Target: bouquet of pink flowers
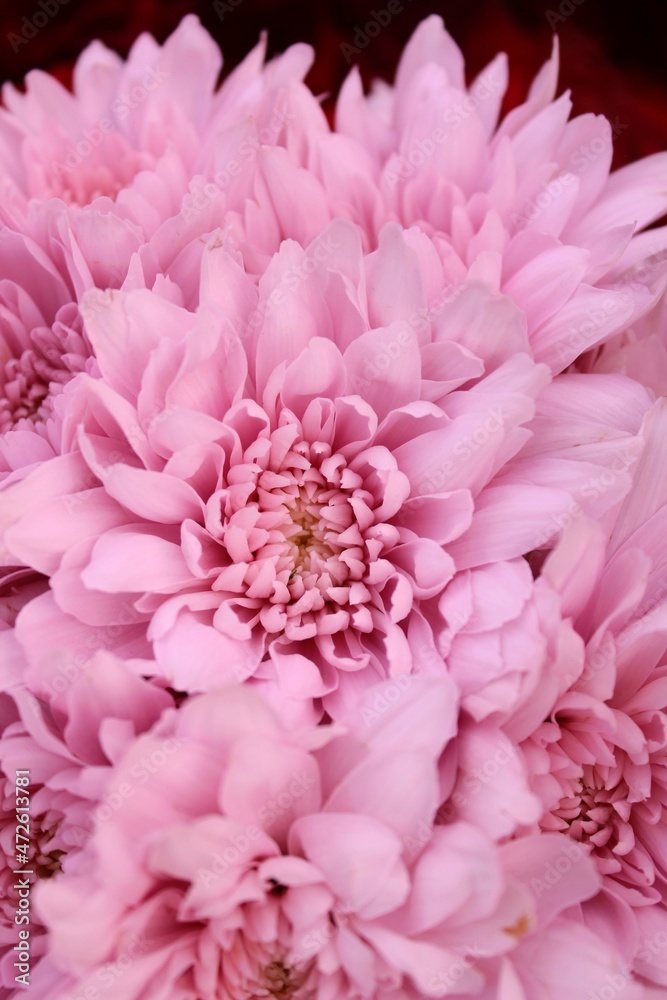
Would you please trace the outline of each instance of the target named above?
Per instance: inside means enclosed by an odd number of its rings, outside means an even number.
[[[557,97],[557,49],[520,105],[500,119],[508,69],[502,54],[468,84],[461,53],[437,16],[423,22],[405,48],[393,87],[379,82],[366,94],[353,68],[338,97],[333,126],[303,81],[314,54],[302,44],[265,63],[263,41],[218,87],[221,53],[195,17],[189,15],[163,46],[141,35],[125,61],[95,42],[77,60],[72,93],[41,71],[28,74],[24,92],[5,86],[0,124],[0,757],[2,772],[0,996],[54,1000],[412,1000],[447,996],[499,1000],[654,1000],[667,996],[667,640],[667,229],[651,226],[667,213],[667,152],[611,172],[612,128],[603,117],[570,117],[569,94]]]

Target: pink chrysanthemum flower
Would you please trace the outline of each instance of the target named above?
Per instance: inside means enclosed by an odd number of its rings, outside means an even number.
[[[177,274],[185,274],[189,242],[224,222],[249,271],[259,277],[285,238],[307,246],[333,218],[348,218],[358,225],[367,251],[375,248],[387,220],[418,227],[432,238],[448,294],[430,305],[437,314],[450,294],[469,279],[480,280],[514,299],[526,314],[531,351],[555,371],[562,371],[582,353],[620,333],[652,307],[665,284],[667,230],[636,234],[667,212],[664,189],[665,153],[610,174],[614,129],[602,116],[584,115],[568,122],[571,104],[567,93],[555,100],[558,65],[557,50],[535,80],[527,101],[498,123],[498,115],[507,84],[507,61],[502,54],[467,88],[462,54],[435,15],[421,24],[406,47],[393,88],[378,82],[366,99],[356,69],[351,72],[339,97],[335,130],[330,128],[316,98],[301,84],[307,54],[290,50],[285,56],[281,90],[253,108],[258,120],[217,135],[198,162],[199,173],[181,207],[155,234],[153,249],[164,272],[178,260]]]
[[[27,74],[25,94],[6,84],[2,94],[6,109],[0,109],[0,220],[10,228],[36,238],[45,228],[62,232],[77,269],[87,272],[97,287],[119,287],[126,278],[133,257],[153,234],[162,272],[177,255],[186,233],[193,239],[245,210],[247,200],[253,198],[255,178],[266,149],[284,144],[298,147],[314,115],[325,120],[318,104],[302,83],[314,56],[307,45],[296,45],[266,64],[264,38],[216,90],[223,59],[218,47],[193,14],[187,16],[162,46],[146,33],[134,43],[126,62],[97,41],[82,53],[74,69],[73,94],[40,70]],[[272,209],[259,227],[270,239],[269,253],[276,251],[276,212]],[[251,224],[248,235],[257,237],[257,247],[266,240]],[[209,219],[211,205],[216,213],[214,224]]]
[[[564,534],[563,542],[545,564],[543,574],[562,595],[564,611],[585,643],[585,657],[581,671],[560,675],[568,686],[558,695],[545,721],[522,747],[533,776],[533,787],[543,801],[542,829],[564,833],[590,848],[604,879],[605,892],[583,908],[588,922],[597,929],[603,928],[642,977],[667,986],[667,834],[667,590],[665,585],[667,496],[662,452],[666,425],[663,401],[650,413],[648,443],[636,472],[634,487],[624,504],[607,545],[599,527],[586,519],[574,522]]]
[[[69,381],[81,371],[94,372],[94,361],[76,301],[76,292],[66,266],[58,267],[37,243],[26,236],[4,229],[0,235],[0,264],[3,275],[0,284],[0,477],[49,459],[60,452],[60,398]],[[87,285],[79,276],[75,281],[81,290]]]
[[[201,189],[208,164],[214,172],[223,148],[240,146],[243,183],[250,186],[263,148],[292,139],[303,125],[288,107],[305,88],[300,82],[313,56],[307,46],[298,46],[264,66],[265,42],[261,42],[219,90],[215,88],[221,64],[220,52],[194,16],[187,17],[161,48],[147,34],[138,40],[125,63],[97,42],[88,47],[76,65],[73,94],[38,70],[28,75],[25,94],[8,85],[2,91],[6,109],[0,110],[0,217],[3,223],[0,245],[0,476],[61,453],[60,422],[66,400],[55,401],[75,373],[94,370],[94,361],[77,303],[89,287],[119,287],[140,264],[137,254],[143,249],[143,265],[153,281],[170,265],[177,279],[182,278],[181,231],[192,241],[208,230],[207,207],[215,194],[224,198],[215,226],[248,196],[249,188],[228,189],[221,181]],[[157,239],[149,251],[144,244],[153,232]]]
[[[8,821],[13,769],[30,769],[34,824],[28,855],[39,873],[33,986],[43,1000],[90,994],[113,967],[106,1000],[408,1000],[449,995],[495,1000],[647,999],[667,983],[665,802],[667,730],[665,475],[661,454],[663,353],[655,332],[664,310],[666,230],[638,233],[666,212],[666,153],[610,175],[610,125],[591,115],[568,122],[569,98],[555,99],[556,57],[539,73],[526,102],[497,124],[507,73],[501,56],[467,89],[461,56],[437,17],[423,23],[405,50],[394,88],[378,84],[366,99],[354,72],[342,89],[334,132],[302,81],[312,56],[300,45],[265,67],[262,43],[217,91],[220,52],[190,16],[162,47],[143,35],[125,63],[95,43],[76,65],[73,95],[40,73],[29,75],[25,95],[6,87],[0,121],[0,265],[0,810]],[[12,989],[7,870],[0,913],[0,977]],[[6,822],[0,848],[11,859]]]
[[[423,22],[405,51],[394,91],[382,85],[368,101],[373,127],[354,72],[342,91],[336,133],[330,130],[318,103],[301,82],[313,56],[306,46],[296,46],[265,67],[261,43],[217,92],[215,86],[221,63],[220,52],[194,17],[188,17],[162,48],[143,35],[125,62],[96,43],[78,61],[73,95],[42,73],[29,74],[26,94],[5,88],[6,110],[0,119],[0,150],[6,179],[0,202],[6,224],[34,238],[51,255],[56,240],[55,268],[78,274],[76,296],[92,284],[117,287],[141,270],[151,284],[166,271],[179,287],[185,304],[192,304],[192,244],[225,221],[230,239],[242,252],[248,271],[259,277],[285,237],[307,245],[333,217],[348,216],[357,223],[370,249],[388,218],[419,227],[433,237],[432,255],[442,269],[445,289],[427,305],[437,317],[454,290],[473,277],[512,297],[525,313],[532,355],[558,372],[592,346],[622,332],[651,306],[664,284],[663,233],[652,233],[650,243],[631,234],[665,212],[660,156],[608,177],[611,148],[608,122],[588,115],[567,124],[568,97],[555,101],[556,58],[539,74],[528,101],[495,127],[506,78],[505,60],[499,56],[467,93],[461,55],[437,18]],[[89,363],[85,332],[74,309],[47,333],[39,316],[27,317],[24,305],[5,340],[0,430],[51,412],[51,391]],[[46,446],[27,438],[12,438],[8,469],[46,458]],[[58,420],[48,430],[49,446],[59,453]],[[449,152],[466,149],[465,163]]]
[[[191,170],[213,109],[214,90],[221,63],[219,50],[194,17],[187,18],[161,48],[148,34],[137,40],[126,62],[96,41],[79,58],[74,73],[74,94],[68,91],[56,80],[38,70],[27,74],[25,94],[6,84],[2,94],[5,107],[0,113],[0,158],[3,180],[0,190],[0,216],[7,227],[34,236],[43,225],[71,228],[80,263],[84,260],[102,287],[122,283],[132,255],[163,218],[178,212],[191,175]],[[102,260],[98,250],[101,244],[109,250]]]
[[[555,537],[573,502],[599,517],[619,503],[629,485],[629,471],[641,449],[640,424],[650,398],[641,388],[620,377],[568,377],[548,388],[549,371],[529,358],[522,315],[511,302],[473,283],[450,303],[440,324],[412,326],[408,318],[425,307],[425,285],[436,277],[419,273],[419,254],[428,255],[428,240],[389,226],[376,253],[363,257],[355,227],[335,222],[307,250],[286,242],[257,288],[216,234],[209,242],[201,264],[202,305],[194,314],[146,289],[89,296],[82,305],[101,378],[79,377],[63,431],[72,451],[3,489],[0,506],[7,557],[50,576],[51,591],[22,610],[16,626],[35,666],[53,654],[35,637],[48,634],[78,655],[90,626],[120,626],[117,639],[123,655],[157,659],[157,671],[176,689],[194,691],[253,676],[283,700],[326,699],[327,710],[339,716],[358,690],[378,677],[436,667],[447,650],[438,640],[449,611],[428,602],[441,594],[456,571],[518,557]],[[623,445],[628,460],[602,492],[586,493],[589,477],[606,471]],[[601,397],[613,389],[616,399],[591,413],[592,385]],[[546,415],[530,430],[541,392]],[[497,531],[510,516],[513,532]]]
[[[497,852],[485,836],[466,824],[432,826],[440,797],[437,760],[455,730],[456,705],[453,685],[445,679],[415,680],[392,707],[345,732],[334,726],[288,734],[251,690],[234,686],[193,699],[139,740],[120,763],[108,790],[126,788],[126,801],[93,836],[79,872],[40,888],[38,907],[49,927],[52,963],[71,977],[60,992],[44,992],[48,1000],[86,989],[132,947],[131,957],[107,997],[224,1000],[267,995],[287,998],[374,997],[418,998],[496,990],[498,978],[522,982],[520,948],[516,966],[510,960],[518,942],[566,929],[572,941],[577,929],[559,915],[595,891],[598,880],[581,850],[552,895],[539,901],[529,887],[529,877],[562,859],[567,839],[553,835],[525,839],[520,852]],[[605,946],[585,930],[577,959],[582,983],[599,985],[602,955],[611,970],[617,964]],[[178,752],[148,781],[141,796],[128,794],[137,765],[168,737],[178,740]],[[525,985],[536,984],[534,1000],[547,996],[539,980],[553,978],[549,970],[530,974]],[[560,1000],[565,991],[547,994]]]
[[[28,223],[29,205],[56,199],[77,209],[70,214],[84,229],[90,227],[91,218],[107,220],[120,240],[136,230],[153,231],[159,223],[179,210],[191,178],[210,155],[213,138],[224,141],[224,130],[239,126],[269,92],[292,80],[301,80],[313,58],[309,47],[298,45],[265,69],[263,65],[266,44],[262,42],[216,92],[222,60],[218,47],[194,15],[188,15],[161,47],[149,34],[140,35],[125,61],[98,41],[91,43],[81,55],[74,70],[72,94],[53,78],[38,70],[27,74],[25,94],[6,84],[1,92],[5,107],[0,114],[0,159],[3,175],[0,204],[3,223],[19,230]]]
[[[502,53],[467,86],[463,55],[436,15],[421,22],[403,52],[393,87],[379,80],[366,97],[358,70],[352,69],[338,99],[334,132],[316,122],[290,160],[278,155],[264,167],[266,190],[256,194],[267,218],[277,203],[285,235],[302,241],[333,214],[351,219],[362,229],[367,250],[375,247],[383,226],[390,220],[418,227],[434,239],[447,286],[452,290],[473,277],[514,298],[527,315],[529,337],[535,356],[561,372],[582,353],[622,331],[652,306],[665,283],[665,261],[658,254],[667,244],[667,229],[653,231],[649,241],[637,233],[667,213],[664,180],[667,154],[661,153],[610,174],[614,128],[603,116],[587,114],[568,121],[572,106],[568,92],[556,99],[558,48],[535,79],[526,101],[498,121],[508,79],[507,59]],[[308,198],[288,212],[283,193],[308,173]]]
[[[62,871],[76,871],[78,854],[97,828],[107,819],[117,802],[104,796],[110,768],[118,761],[140,733],[150,728],[174,700],[165,692],[139,679],[126,663],[99,652],[85,669],[72,674],[72,663],[51,678],[50,703],[34,698],[23,686],[26,664],[12,632],[0,633],[1,687],[0,787],[1,791],[0,851],[3,859],[0,887],[0,989],[9,990],[16,987],[16,955],[17,869],[28,870],[25,880],[32,888]],[[30,923],[30,964],[33,970],[47,949],[43,925],[33,913]],[[21,837],[15,837],[19,820]],[[17,786],[17,774],[21,774],[21,784]]]

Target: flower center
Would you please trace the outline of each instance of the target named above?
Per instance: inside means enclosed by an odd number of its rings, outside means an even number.
[[[246,562],[245,584],[248,597],[266,599],[271,606],[264,613],[264,625],[271,631],[282,630],[290,619],[312,617],[333,603],[340,609],[351,583],[362,578],[365,568],[362,537],[358,529],[353,540],[355,517],[350,501],[362,484],[360,476],[349,477],[350,487],[343,486],[340,456],[332,456],[330,446],[319,442],[309,446],[299,441],[279,467],[254,468],[255,488],[243,509],[232,514],[225,533],[226,546],[238,566],[240,561]],[[246,533],[244,551],[239,552],[240,528]],[[347,612],[342,612],[341,625],[348,623]]]
[[[319,537],[318,529],[320,522],[318,515],[314,513],[299,499],[290,513],[291,519],[297,530],[289,539],[295,550],[291,553],[294,561],[294,569],[290,572],[289,583],[297,573],[307,573],[311,565],[311,558],[319,557],[322,561],[334,555],[328,544]]]
[[[34,845],[34,855],[32,862],[37,878],[42,879],[47,879],[62,870],[61,858],[67,853],[63,850],[53,848],[52,844],[58,828],[58,822],[49,825],[47,817],[43,815],[35,819],[36,831]]]
[[[20,358],[11,358],[5,363],[3,375],[4,387],[4,394],[0,399],[0,433],[5,433],[22,419],[35,420],[46,417],[46,409],[43,405],[48,393],[48,383],[43,380],[34,352],[26,349]]]
[[[275,958],[259,968],[257,975],[257,981],[253,983],[248,996],[249,1000],[271,1000],[305,1000],[313,995],[312,991],[306,989],[312,968],[312,962],[303,967],[290,965],[284,958]]]
[[[220,492],[220,514],[209,522],[209,529],[225,551],[225,562],[212,588],[243,598],[242,607],[256,610],[263,629],[272,634],[284,632],[288,639],[306,639],[324,631],[328,636],[352,626],[363,633],[372,631],[373,588],[382,586],[395,569],[383,556],[399,542],[399,528],[385,522],[396,510],[385,502],[386,483],[391,483],[397,509],[409,491],[409,485],[386,448],[372,448],[372,464],[363,454],[350,458],[336,452],[325,439],[305,440],[299,420],[283,413],[281,426],[245,449],[242,459],[228,470],[225,487]]]
[[[24,341],[28,345],[19,356],[9,357],[0,368],[0,435],[5,433],[25,419],[34,425],[42,423],[51,415],[53,398],[76,373],[84,370],[90,351],[87,339],[81,331],[81,320],[77,317],[71,327],[57,321],[52,328],[42,327],[24,332]]]
[[[562,799],[553,815],[566,823],[569,828],[569,835],[574,839],[581,842],[588,842],[597,849],[605,848],[613,852],[622,838],[622,829],[628,817],[630,809],[627,800],[627,791],[618,785],[607,788],[602,784],[599,777],[590,765],[586,765],[584,777],[576,780],[573,784],[571,795]]]
[[[315,994],[307,987],[315,964],[311,961],[291,963],[283,948],[276,954],[274,948],[267,948],[266,943],[255,940],[242,933],[237,933],[230,946],[222,952],[220,973],[225,989],[224,995],[232,1000],[296,1000],[310,1000]]]
[[[262,995],[275,998],[275,1000],[288,1000],[296,995],[304,984],[305,976],[281,960],[273,960],[261,970],[261,983],[263,991]]]
[[[61,859],[67,852],[57,847],[58,835],[61,818],[49,813],[41,813],[30,818],[29,833],[25,863],[12,852],[11,859],[5,855],[7,863],[0,879],[0,916],[12,923],[16,912],[17,900],[12,886],[16,879],[12,869],[23,868],[33,871],[37,879],[48,879],[62,870]],[[11,843],[10,850],[14,847]]]

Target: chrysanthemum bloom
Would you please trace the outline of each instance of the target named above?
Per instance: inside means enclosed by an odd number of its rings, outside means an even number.
[[[217,1000],[266,995],[299,998],[417,997],[480,992],[496,976],[522,981],[514,965],[502,973],[494,961],[551,925],[561,911],[596,892],[598,881],[582,849],[563,867],[567,839],[556,835],[526,838],[520,867],[517,851],[504,857],[487,837],[468,824],[432,825],[441,795],[437,762],[456,727],[456,689],[447,679],[415,678],[398,700],[357,720],[352,733],[333,726],[289,734],[251,690],[235,686],[192,699],[134,744],[116,770],[108,792],[131,784],[133,769],[168,737],[179,740],[179,752],[154,774],[141,795],[131,795],[90,840],[80,870],[41,887],[35,900],[48,926],[51,962],[73,978],[56,997],[100,982],[100,969],[122,969],[104,993],[106,998]],[[564,872],[557,887],[537,898],[527,881],[557,863]],[[577,948],[580,980],[594,983],[592,958]],[[609,968],[614,969],[614,957],[598,943]],[[391,682],[378,686],[377,694],[387,695]]]
[[[26,870],[32,893],[36,885],[62,871],[76,871],[77,856],[88,839],[120,803],[104,794],[110,768],[120,759],[138,734],[150,728],[173,701],[167,693],[135,676],[126,664],[105,653],[97,653],[85,671],[65,663],[51,678],[50,701],[38,700],[24,688],[25,661],[11,631],[0,634],[0,688],[0,787],[1,791],[0,850],[2,857],[2,878],[0,884],[0,986],[6,990],[16,987],[15,946],[18,940],[15,919],[18,903],[16,869]],[[32,970],[46,950],[42,923],[32,913],[29,927]],[[141,785],[141,775],[134,775]]]
[[[0,268],[2,275],[0,286],[0,479],[14,470],[28,467],[61,453],[59,399],[68,383],[79,371],[94,372],[94,360],[75,299],[77,291],[92,286],[79,275],[73,281],[65,266],[58,267],[35,240],[4,228],[0,234]],[[61,242],[60,254],[66,251]]]
[[[582,353],[622,332],[650,308],[665,285],[667,230],[633,235],[666,212],[664,188],[665,156],[655,156],[609,176],[614,128],[600,116],[584,115],[568,123],[570,104],[567,94],[556,101],[557,53],[537,77],[528,101],[496,125],[508,72],[502,55],[466,91],[462,56],[436,17],[418,27],[401,61],[394,89],[378,83],[366,102],[355,70],[341,91],[335,131],[331,131],[315,100],[303,87],[289,98],[307,127],[288,140],[257,149],[253,173],[230,179],[225,165],[239,162],[238,146],[225,144],[216,175],[225,192],[208,179],[198,197],[195,227],[190,203],[157,234],[156,251],[165,270],[191,238],[218,225],[222,214],[251,272],[259,274],[284,237],[307,245],[333,217],[347,217],[360,227],[366,250],[375,248],[387,220],[417,227],[432,237],[446,282],[438,296],[429,297],[430,316],[438,316],[455,290],[468,279],[480,279],[513,298],[526,314],[531,351],[555,371],[562,371]]]
[[[177,211],[187,187],[193,158],[201,147],[202,135],[211,114],[214,90],[221,63],[219,51],[195,18],[187,18],[161,48],[148,34],[137,40],[126,62],[97,42],[87,47],[74,69],[74,94],[41,70],[27,74],[25,94],[6,84],[2,94],[5,107],[0,114],[0,142],[3,182],[0,194],[0,215],[6,226],[32,235],[36,223],[71,226],[80,253],[103,286],[122,282],[132,253],[145,241],[144,227],[155,227],[164,217]],[[98,247],[105,246],[103,259]]]
[[[250,272],[260,275],[284,238],[308,245],[334,217],[349,218],[360,227],[366,250],[374,249],[388,219],[416,226],[432,237],[445,279],[443,294],[428,304],[436,315],[464,280],[480,279],[513,298],[526,313],[531,350],[554,371],[562,371],[582,353],[624,330],[652,306],[665,283],[667,267],[655,257],[667,244],[667,230],[652,231],[650,244],[637,232],[667,212],[663,181],[666,155],[655,156],[610,175],[614,128],[601,116],[585,115],[568,122],[571,105],[567,94],[554,101],[558,66],[557,51],[536,78],[527,101],[497,124],[507,80],[506,58],[501,55],[466,89],[462,56],[437,16],[418,27],[401,60],[394,88],[378,83],[369,98],[364,98],[358,73],[353,70],[340,95],[334,131],[330,128],[316,98],[300,83],[311,58],[306,47],[296,47],[258,76],[261,58],[254,52],[218,105],[224,108],[225,128],[213,128],[192,168],[197,175],[180,209],[165,212],[152,248],[163,272],[176,266],[177,284],[188,272],[189,242],[225,223]],[[253,120],[235,121],[230,111],[251,93]],[[152,271],[149,253],[143,263]]]
[[[180,210],[192,178],[233,142],[254,135],[255,147],[279,141],[290,114],[280,102],[280,89],[303,78],[312,60],[312,50],[300,44],[264,67],[265,44],[263,40],[216,91],[223,58],[216,44],[194,15],[188,15],[161,47],[146,33],[136,41],[125,61],[97,41],[87,47],[74,68],[72,94],[53,78],[38,70],[27,74],[25,94],[8,84],[1,91],[5,108],[0,113],[0,160],[3,178],[0,194],[0,220],[10,227],[23,232],[48,213],[30,214],[34,206],[48,207],[50,215],[64,210],[84,257],[98,277],[108,274],[114,284],[122,281],[131,255],[160,224]],[[103,261],[97,251],[101,244],[107,249]],[[282,120],[273,114],[279,104],[283,111]],[[245,158],[245,167],[250,167],[253,156]],[[275,117],[271,128],[257,135]]]
[[[375,124],[370,128],[357,77],[352,74],[340,98],[338,132],[332,133],[317,101],[301,83],[313,55],[306,46],[296,46],[264,68],[261,43],[217,92],[215,86],[221,63],[219,50],[194,17],[187,17],[163,47],[143,35],[125,62],[95,42],[76,64],[73,95],[44,73],[29,74],[26,94],[5,87],[6,110],[0,118],[0,158],[6,180],[0,203],[5,223],[35,239],[64,281],[72,271],[78,298],[89,285],[118,287],[127,279],[131,261],[151,284],[167,271],[185,305],[193,303],[192,248],[223,219],[251,274],[260,275],[285,237],[307,245],[335,215],[353,218],[371,248],[388,217],[416,224],[434,237],[433,255],[446,279],[427,303],[432,316],[441,314],[454,288],[475,277],[512,296],[527,315],[530,351],[557,372],[588,348],[625,329],[650,306],[664,283],[665,265],[643,267],[649,245],[631,236],[634,224],[645,225],[664,212],[663,161],[656,157],[607,180],[612,138],[608,124],[589,115],[567,124],[567,98],[552,104],[556,58],[542,72],[528,101],[494,131],[507,70],[499,57],[466,94],[460,54],[437,18],[423,23],[406,50],[394,91],[380,86],[369,102]],[[10,303],[0,377],[0,431],[52,413],[52,391],[90,363],[85,331],[73,305],[55,326],[28,303]],[[42,460],[50,452],[37,440],[11,437],[4,470]],[[59,453],[59,422],[50,420],[41,435]],[[652,260],[665,241],[661,232],[651,234]]]
[[[379,232],[389,218],[433,235],[448,286],[455,288],[469,278],[481,279],[514,298],[525,312],[534,355],[560,372],[586,350],[626,328],[654,302],[665,281],[665,266],[638,268],[643,259],[666,247],[667,231],[651,232],[650,244],[633,235],[667,213],[667,154],[661,153],[610,174],[615,125],[603,117],[587,113],[568,122],[571,106],[568,92],[555,99],[558,69],[558,49],[536,77],[526,101],[498,122],[508,77],[507,59],[502,53],[467,87],[463,56],[437,16],[431,16],[417,28],[400,61],[394,87],[379,81],[365,97],[358,71],[353,69],[342,89],[337,106],[335,133],[314,130],[309,137],[308,155],[302,161],[319,180],[319,192],[311,181],[309,196],[321,212],[327,204],[362,227],[368,249],[376,245]],[[306,223],[310,204],[296,216]]]
[[[60,270],[80,274],[77,298],[85,287],[134,287],[137,270],[151,275],[151,285],[169,270],[187,303],[191,294],[187,245],[223,224],[238,234],[253,273],[259,274],[286,234],[281,220],[303,201],[303,190],[281,193],[281,171],[269,186],[260,168],[272,147],[300,149],[305,131],[327,123],[318,103],[302,82],[314,58],[310,46],[297,44],[265,64],[265,37],[216,90],[222,59],[219,49],[194,15],[188,15],[161,47],[146,33],[137,40],[125,62],[97,41],[84,50],[74,69],[74,93],[39,70],[27,75],[25,95],[7,84],[2,94],[7,110],[0,111],[0,164],[5,169],[0,194],[0,220],[10,228],[34,238]],[[54,240],[64,248],[52,253]],[[332,216],[318,217],[323,226]]]
[[[328,710],[339,716],[359,685],[442,662],[433,637],[446,624],[434,601],[457,571],[517,557],[556,537],[573,504],[599,517],[619,502],[629,486],[629,471],[641,447],[640,429],[649,394],[623,377],[569,377],[546,393],[549,371],[529,358],[523,317],[512,302],[473,282],[447,306],[443,324],[411,326],[438,274],[427,237],[388,226],[377,252],[364,258],[355,226],[335,222],[307,250],[287,241],[257,288],[216,234],[210,239],[201,267],[202,304],[195,315],[148,290],[90,296],[82,305],[101,378],[78,377],[63,433],[72,450],[1,492],[0,517],[7,557],[50,576],[50,592],[21,611],[16,628],[36,667],[61,646],[72,656],[86,651],[91,626],[119,626],[116,640],[122,656],[156,657],[158,671],[177,690],[196,691],[253,675],[286,699],[325,699]],[[620,446],[627,448],[627,463],[600,492],[585,488],[617,461]],[[592,408],[593,385],[601,397],[613,390],[614,402]],[[529,427],[541,392],[545,398],[532,440]]]
[[[538,397],[536,417],[529,423],[534,435],[519,455],[482,494],[474,522],[465,536],[449,548],[459,571],[438,602],[445,627],[438,633],[438,649],[461,690],[463,707],[477,722],[492,716],[497,724],[513,719],[512,733],[520,739],[532,731],[550,709],[562,663],[572,676],[583,657],[580,639],[563,620],[560,596],[544,577],[534,581],[526,558],[508,558],[519,537],[525,539],[523,554],[530,550],[531,531],[534,549],[549,549],[565,528],[586,513],[611,530],[618,508],[618,498],[629,489],[639,451],[648,394],[639,384],[615,375],[596,377],[570,374],[557,377]],[[538,527],[525,489],[527,483],[559,485],[570,493],[571,501]],[[483,558],[473,562],[469,553],[479,552]],[[627,437],[631,426],[639,435],[635,439]]]
[[[95,368],[77,302],[89,287],[119,287],[126,280],[134,254],[134,266],[159,283],[165,270],[183,284],[182,300],[191,301],[184,245],[218,225],[253,193],[254,175],[265,147],[291,141],[306,124],[296,112],[305,89],[301,81],[313,56],[307,46],[297,45],[265,66],[263,41],[216,92],[221,56],[213,41],[191,15],[160,48],[147,34],[137,41],[125,63],[97,42],[84,51],[75,69],[73,95],[45,73],[29,73],[24,94],[7,85],[2,93],[7,110],[0,110],[0,266],[0,476],[61,453],[60,418],[67,399],[55,402],[74,373]],[[268,253],[276,249],[281,237],[272,211],[264,223],[271,235]],[[149,250],[144,243],[155,232],[156,240]],[[212,205],[217,214],[215,224],[208,219]],[[259,246],[250,255],[254,264]]]
[[[607,545],[603,530],[585,518],[571,524],[560,546],[547,561],[542,574],[562,594],[564,611],[587,646],[583,671],[570,676],[568,689],[555,700],[546,720],[522,747],[533,777],[533,787],[543,800],[542,829],[562,832],[590,848],[604,879],[605,893],[584,907],[586,923],[610,937],[628,962],[646,979],[667,987],[667,797],[667,555],[665,547],[667,520],[667,488],[663,454],[666,422],[663,401],[650,413],[647,448],[640,462],[631,494],[627,497]]]

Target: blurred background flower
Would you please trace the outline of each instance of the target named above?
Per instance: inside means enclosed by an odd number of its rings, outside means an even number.
[[[635,7],[605,4],[602,0],[469,0],[465,4],[418,0],[287,0],[137,0],[131,5],[114,0],[103,0],[91,6],[82,0],[4,0],[0,14],[0,63],[3,78],[19,82],[31,68],[46,69],[67,83],[76,54],[96,37],[125,56],[136,34],[147,29],[162,43],[187,12],[195,12],[223,49],[227,73],[255,43],[261,30],[268,30],[270,56],[301,40],[316,46],[317,58],[307,82],[315,92],[324,95],[336,93],[352,63],[359,62],[366,83],[374,77],[390,78],[404,44],[418,23],[430,13],[439,13],[464,52],[471,80],[500,49],[509,53],[512,70],[505,110],[520,101],[533,77],[549,53],[553,31],[559,34],[562,50],[560,90],[572,88],[575,114],[587,111],[605,114],[616,126],[615,166],[667,147],[667,64],[664,59],[664,39],[667,34],[667,7],[649,2]]]

